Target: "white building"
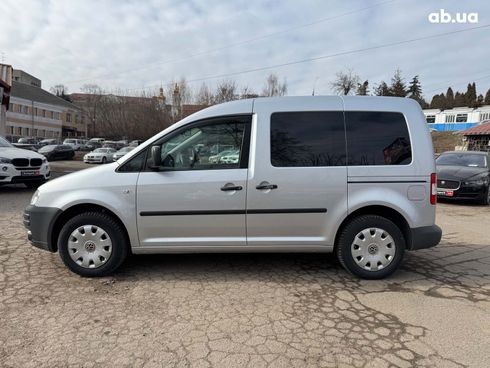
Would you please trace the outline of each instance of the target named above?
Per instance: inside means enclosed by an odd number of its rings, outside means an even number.
[[[22,136],[27,137],[60,138],[68,135],[66,131],[68,127],[72,130],[72,126],[77,125],[74,129],[79,130],[81,134],[85,135],[86,127],[79,120],[80,110],[77,106],[38,87],[31,85],[13,81],[12,85],[9,108],[6,115],[6,130],[5,135],[14,139]]]

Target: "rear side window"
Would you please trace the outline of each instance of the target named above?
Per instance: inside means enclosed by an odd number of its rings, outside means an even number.
[[[306,167],[329,166],[346,166],[346,152],[343,113],[339,111],[325,111],[323,112],[280,112],[271,114],[271,164],[276,167]]]
[[[411,163],[412,159],[412,155],[411,144],[407,124],[403,114],[395,112],[375,112],[352,111],[345,112],[346,122],[347,147],[348,155],[348,165],[406,165]]]

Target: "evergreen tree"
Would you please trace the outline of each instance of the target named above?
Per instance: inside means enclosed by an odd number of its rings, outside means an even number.
[[[454,107],[454,93],[451,87],[449,87],[446,93],[446,104],[448,109],[450,109]]]
[[[476,102],[475,107],[481,107],[484,103],[484,98],[482,94],[478,95]]]
[[[405,97],[407,94],[406,84],[401,76],[401,70],[397,69],[391,81],[390,91],[392,96],[403,97]]]
[[[430,108],[444,110],[446,107],[446,98],[444,94],[442,93],[439,95],[434,95],[430,104]]]
[[[375,89],[374,92],[376,96],[392,96],[390,89],[386,83],[387,82],[382,81]]]
[[[409,85],[408,92],[408,97],[413,99],[418,100],[422,98],[422,90],[420,82],[417,74],[416,76],[414,76]]]
[[[369,92],[369,84],[368,80],[367,80],[362,83],[359,83],[356,91],[356,95],[366,96]]]
[[[466,103],[465,93],[456,92],[454,100],[454,107],[463,107],[467,106]]]
[[[490,105],[490,88],[486,93],[484,100],[484,104],[486,105]]]
[[[466,106],[471,107],[475,107],[477,102],[477,98],[476,87],[475,83],[469,83],[467,87],[467,91],[465,95],[465,98]]]
[[[428,107],[428,105],[422,95],[422,90],[420,82],[417,75],[411,80],[408,90],[408,97],[413,99],[417,101],[423,109]]]

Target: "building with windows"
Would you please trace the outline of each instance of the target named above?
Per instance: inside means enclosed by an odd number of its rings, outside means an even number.
[[[459,131],[471,128],[482,123],[482,122],[490,119],[490,105],[485,105],[478,108],[460,107],[445,110],[433,109],[429,109],[423,110],[425,116],[429,127],[432,129],[439,131]]]
[[[29,84],[23,83],[13,80],[12,85],[9,107],[6,116],[6,130],[5,135],[13,140],[22,137],[60,138],[67,137],[78,137],[86,136],[86,125],[81,117],[81,110],[75,105],[46,91],[39,87]]]
[[[0,64],[0,136],[4,136],[6,132],[6,112],[9,105],[10,93],[11,86],[12,82],[12,68],[10,65]]]
[[[12,78],[13,81],[41,88],[42,86],[42,81],[39,79],[21,70],[15,69],[13,69]]]

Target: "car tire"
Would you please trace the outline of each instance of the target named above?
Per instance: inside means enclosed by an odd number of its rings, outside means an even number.
[[[102,164],[106,164],[107,160],[105,156],[102,158]]]
[[[376,215],[362,215],[351,220],[342,228],[335,247],[335,251],[338,259],[342,266],[351,273],[358,277],[365,279],[382,279],[392,274],[399,266],[402,261],[406,247],[406,243],[403,235],[398,226],[388,219],[384,217]]]
[[[78,215],[68,220],[62,228],[58,237],[58,249],[63,263],[73,272],[83,277],[99,277],[111,274],[123,263],[126,258],[128,253],[129,245],[124,228],[111,216],[104,213],[96,212],[87,212]]]
[[[480,204],[485,205],[490,205],[490,184],[488,188],[487,186],[487,189],[483,194],[479,202]]]

